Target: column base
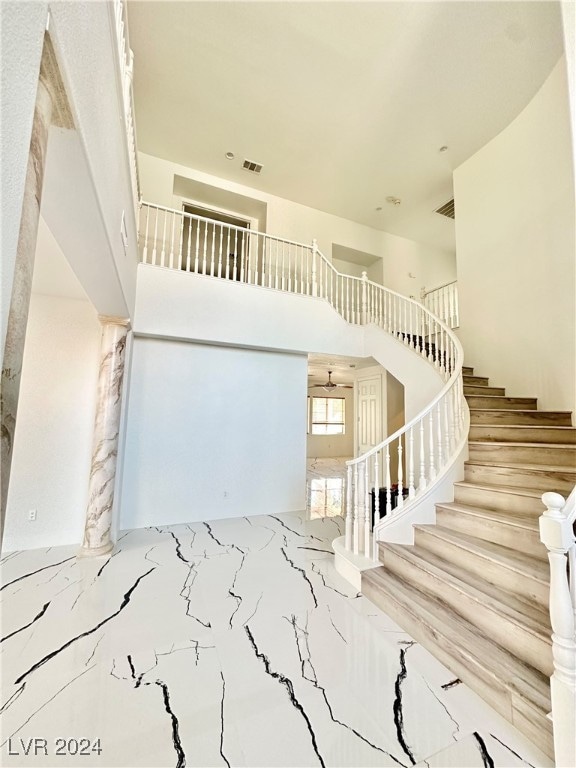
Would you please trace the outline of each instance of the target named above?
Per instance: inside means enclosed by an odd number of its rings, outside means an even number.
[[[109,543],[98,547],[88,547],[82,546],[78,551],[76,556],[79,558],[94,557],[102,556],[107,554],[111,552],[114,548],[114,542]]]

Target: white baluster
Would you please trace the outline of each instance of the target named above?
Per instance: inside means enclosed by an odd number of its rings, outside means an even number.
[[[201,227],[199,219],[194,219],[194,225],[193,230],[195,234],[194,265],[194,272],[197,273],[199,272],[200,240]],[[192,218],[191,221],[192,224]]]
[[[402,435],[400,435],[398,439],[398,487],[397,506],[399,510],[404,506],[403,487],[403,458]]]
[[[190,273],[191,267],[191,253],[192,231],[192,218],[188,216],[188,239],[187,248],[186,271]]]
[[[422,418],[420,422],[420,473],[418,490],[423,491],[426,487],[427,483],[426,478],[426,465],[425,448],[424,425],[424,418]]]
[[[149,220],[150,208],[148,205],[146,208],[146,220],[145,233],[143,253],[142,259],[143,263],[147,263],[148,244],[149,230]]]
[[[451,447],[452,447],[450,438],[449,417],[448,409],[449,393],[446,393],[442,400],[442,404],[444,416],[444,436],[445,442],[444,447],[444,451],[447,461],[451,453]]]
[[[369,458],[367,458],[364,463],[365,464],[364,487],[364,556],[370,558],[371,556],[371,513],[369,499]]]
[[[380,483],[379,470],[378,451],[374,455],[375,460],[374,463],[374,491],[375,495],[374,504],[374,514],[373,527],[375,527],[379,521],[380,517],[380,506],[379,495]]]
[[[359,496],[358,479],[358,465],[357,462],[354,466],[354,509],[353,532],[353,548],[354,554],[359,555],[359,501],[358,494]]]
[[[360,324],[366,325],[368,321],[367,314],[367,308],[368,302],[367,291],[368,287],[367,280],[367,272],[363,271],[361,276],[362,280],[361,291],[361,307]]]
[[[211,253],[210,270],[210,274],[213,278],[215,276],[216,264],[215,256],[216,250],[216,222],[212,222],[212,238]]]
[[[266,237],[262,235],[262,285],[265,286],[266,284],[266,278],[269,289],[271,286],[271,263],[268,259],[269,250],[268,245],[268,241]]]
[[[314,238],[312,241],[311,260],[311,296],[318,296],[317,269],[318,265],[317,242]],[[327,293],[326,287],[322,280],[322,261],[319,265],[320,269],[320,295],[325,296]]]
[[[403,342],[406,346],[410,343],[407,335],[408,325],[407,314],[408,306],[408,302],[405,300],[403,300],[404,308],[404,318],[402,332],[403,338]]]
[[[218,261],[218,267],[217,274],[218,278],[222,278],[222,265],[223,243],[223,227],[220,223],[220,236],[219,240]]]
[[[174,239],[175,219],[176,215],[175,212],[172,212],[172,220],[170,242],[170,247],[169,264],[170,268],[174,269]]]
[[[231,250],[230,252],[231,240],[231,231],[229,227],[227,227],[227,244],[225,258],[225,279],[230,279],[230,256]]]
[[[179,214],[180,218],[180,231],[179,236],[178,259],[178,269],[182,271],[183,265],[183,260],[184,256],[183,251],[183,237],[185,225],[185,218],[183,214]]]
[[[345,549],[350,552],[352,548],[352,466],[348,464],[347,469],[346,505],[345,532]]]
[[[414,449],[413,427],[411,427],[409,431],[409,455],[408,478],[408,483],[409,499],[413,499],[416,495],[415,484]]]
[[[390,515],[392,510],[391,499],[391,487],[390,464],[390,459],[389,444],[386,444],[386,452],[385,456],[386,466],[386,514]]]
[[[208,247],[208,223],[206,220],[204,223],[204,245],[202,249],[202,274],[205,275],[206,273],[206,251]],[[200,221],[198,223],[198,234],[200,234],[200,228],[202,225]]]
[[[346,278],[346,319],[349,323],[350,321],[350,287],[349,280],[350,279]]]
[[[240,246],[240,282],[249,282],[249,277],[246,273],[246,259],[245,238],[245,234],[236,232],[239,234]]]
[[[165,251],[166,231],[166,227],[168,211],[166,209],[164,212],[163,234],[162,237],[162,245],[160,263],[162,267],[165,267]]]
[[[433,411],[431,411],[429,415],[429,476],[432,481],[436,478],[436,471],[434,459],[434,426]]]
[[[156,208],[155,211],[156,215],[155,216],[154,239],[153,249],[152,254],[152,264],[157,266],[157,241],[158,235],[157,233],[158,227],[159,209]]]
[[[439,402],[436,408],[437,422],[437,458],[438,471],[440,471],[443,465],[443,438],[442,431],[441,408]]]

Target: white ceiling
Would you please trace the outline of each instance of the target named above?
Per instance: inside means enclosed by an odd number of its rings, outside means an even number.
[[[562,31],[558,2],[542,2],[377,2],[184,2],[131,0],[129,4],[130,42],[135,54],[135,98],[139,150],[387,231],[446,248],[454,247],[453,222],[432,211],[452,196],[452,171],[506,126],[530,100],[562,53]],[[244,158],[264,164],[260,177],[241,169]],[[400,197],[403,203],[397,207],[386,203],[386,196]],[[227,150],[236,154],[233,162],[224,158]]]
[[[314,384],[324,385],[328,380],[328,371],[332,371],[332,382],[339,384],[352,384],[354,381],[354,372],[362,368],[377,365],[377,361],[370,357],[362,358],[349,356],[345,356],[322,354],[308,354],[308,380],[309,385]]]

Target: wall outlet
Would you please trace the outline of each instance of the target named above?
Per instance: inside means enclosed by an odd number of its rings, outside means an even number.
[[[35,509],[28,511],[28,517],[29,521],[36,521],[37,517],[37,510]]]

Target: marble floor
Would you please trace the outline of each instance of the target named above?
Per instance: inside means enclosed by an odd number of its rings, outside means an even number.
[[[312,479],[333,479],[338,471],[317,464],[310,469],[310,502],[316,493],[316,511],[271,515],[124,531],[111,558],[75,559],[76,546],[5,554],[1,562],[2,675],[0,763],[5,766],[375,766],[484,767],[551,766],[550,761],[460,682],[396,624],[342,580],[333,568],[330,542],[341,533],[343,520],[335,511],[337,491],[313,486]]]

